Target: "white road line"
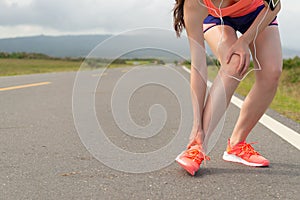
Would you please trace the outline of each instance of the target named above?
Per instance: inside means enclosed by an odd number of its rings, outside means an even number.
[[[268,115],[266,114],[264,114],[259,121],[260,123],[282,138],[295,147],[299,150],[300,150],[300,134],[288,127],[277,121]],[[243,101],[238,98],[235,96],[233,96],[231,100],[231,102],[239,108],[241,108]],[[181,67],[187,72],[190,73],[192,72],[187,68],[184,66]],[[207,84],[210,88],[212,84],[209,80]]]

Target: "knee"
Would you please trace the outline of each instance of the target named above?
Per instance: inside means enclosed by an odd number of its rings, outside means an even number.
[[[270,69],[265,71],[265,73],[263,68],[262,71],[258,72],[259,74],[263,74],[261,77],[260,75],[258,80],[264,83],[264,87],[270,88],[269,87],[273,88],[277,88],[278,84],[279,84],[280,78],[282,72],[282,68],[281,66],[277,66],[273,65],[273,66],[267,69]]]
[[[227,63],[225,59],[221,59],[220,64],[221,62],[221,69],[226,72],[227,75],[233,76],[237,78],[242,78],[239,73],[237,69],[238,69],[240,62],[240,57],[237,55],[233,55],[231,58],[229,63]]]
[[[275,85],[277,86],[279,82],[282,71],[282,68],[280,67],[275,67],[273,68],[267,73],[266,80],[270,85]]]

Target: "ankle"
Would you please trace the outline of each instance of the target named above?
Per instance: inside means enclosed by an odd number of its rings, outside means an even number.
[[[195,144],[193,145],[192,145],[188,148],[191,149],[197,149],[201,151],[203,150],[203,148],[202,144]]]
[[[230,147],[234,147],[235,146],[241,142],[244,141],[239,138],[230,138],[229,141]]]
[[[194,148],[198,148],[202,147],[202,144],[201,143],[194,143],[194,144],[190,146]]]
[[[204,135],[202,131],[200,130],[192,130],[192,132],[190,136],[189,143],[187,146],[187,150],[188,149],[192,147],[195,148],[202,149],[204,139]]]

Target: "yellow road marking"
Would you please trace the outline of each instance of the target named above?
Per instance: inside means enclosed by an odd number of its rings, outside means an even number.
[[[41,83],[36,83],[23,85],[8,87],[4,88],[0,88],[0,91],[6,91],[20,89],[24,88],[33,87],[45,85],[51,84],[51,82],[39,82]]]

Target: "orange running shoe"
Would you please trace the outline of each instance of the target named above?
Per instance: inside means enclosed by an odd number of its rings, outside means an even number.
[[[232,162],[241,163],[248,166],[261,167],[269,166],[269,161],[254,150],[254,148],[250,145],[255,143],[250,143],[248,144],[244,141],[239,143],[233,147],[230,146],[230,140],[228,140],[227,150],[224,152],[223,156],[223,160]]]
[[[203,160],[210,160],[210,158],[203,153],[201,152],[199,147],[194,146],[184,151],[180,154],[179,154],[175,160],[176,160],[181,167],[182,167],[192,175],[195,175],[195,171],[196,173],[198,171]]]

